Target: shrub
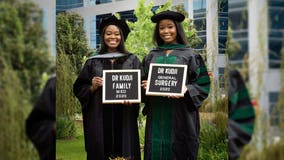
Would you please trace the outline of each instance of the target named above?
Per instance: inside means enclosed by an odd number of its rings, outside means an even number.
[[[203,122],[201,123],[200,138],[200,144],[199,148],[198,159],[203,160],[215,160],[213,159],[223,160],[228,159],[227,148],[228,148],[227,143],[227,136],[225,131],[223,130],[217,129],[217,127],[213,125],[208,122]]]
[[[57,124],[56,129],[56,138],[59,139],[63,139],[68,138],[75,137],[76,133],[75,123],[74,120],[72,120],[66,117],[60,116],[62,117],[57,117],[56,126]]]

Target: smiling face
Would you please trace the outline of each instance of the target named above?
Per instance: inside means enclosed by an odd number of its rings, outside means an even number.
[[[173,44],[177,43],[177,32],[176,27],[173,21],[168,19],[164,19],[159,22],[159,35],[163,41],[167,44]]]
[[[106,27],[104,34],[104,41],[107,47],[107,51],[109,52],[113,52],[117,51],[117,48],[121,42],[121,36],[120,31],[118,27],[114,25],[110,25]]]

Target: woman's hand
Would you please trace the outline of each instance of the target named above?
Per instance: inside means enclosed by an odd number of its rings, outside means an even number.
[[[171,95],[167,96],[169,98],[173,98],[177,99],[182,98],[181,96]],[[187,88],[188,87],[184,86],[182,88],[182,93],[185,94],[187,90]]]
[[[147,87],[147,82],[148,84],[147,80],[143,80],[141,86],[141,88],[142,86],[145,91]]]
[[[125,100],[123,101],[123,105],[130,106],[133,104],[129,101]]]
[[[103,79],[100,77],[93,77],[92,79],[92,83],[91,90],[92,92],[96,91],[99,87],[103,85]]]

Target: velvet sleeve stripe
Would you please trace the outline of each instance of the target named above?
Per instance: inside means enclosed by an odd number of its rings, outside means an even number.
[[[197,82],[195,82],[198,87],[199,88],[204,92],[207,94],[209,94],[210,90],[210,79],[208,75],[208,74],[201,76],[199,75],[198,79],[195,81]]]
[[[207,69],[205,65],[203,63],[200,67],[195,70],[196,74],[199,75],[201,73],[205,73],[203,72],[207,73]]]
[[[235,120],[240,119],[251,117],[254,117],[255,115],[254,110],[252,106],[244,106],[240,108],[237,108],[230,116],[230,118]]]
[[[210,84],[210,80],[209,76],[203,76],[199,78],[198,79],[196,82],[198,85],[206,84]]]
[[[205,85],[207,86],[200,86],[200,89],[207,94],[209,94],[210,90],[210,85]]]
[[[245,132],[251,135],[253,134],[254,127],[254,123],[248,123],[244,124],[240,124],[239,127]]]
[[[243,86],[240,90],[236,92],[232,95],[230,100],[233,106],[234,105],[238,103],[238,101],[245,99],[249,99],[248,89],[247,91],[246,87]]]
[[[210,77],[208,75],[207,69],[204,63],[201,62],[200,68],[199,66],[195,71],[195,72],[198,76],[198,78],[195,83],[201,88],[201,90],[207,94],[210,92]]]

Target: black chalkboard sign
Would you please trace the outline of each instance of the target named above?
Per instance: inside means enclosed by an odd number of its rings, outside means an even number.
[[[135,69],[131,70],[104,70],[103,73],[103,103],[123,103],[124,99],[132,103],[140,103],[141,101],[141,84],[140,86],[141,81],[140,74],[141,74],[139,69]]]
[[[172,95],[184,97],[184,93],[182,92],[182,88],[185,84],[187,69],[187,65],[171,64],[161,64],[151,63],[150,66],[148,78],[148,84],[146,90],[146,95],[159,96],[165,96]]]

